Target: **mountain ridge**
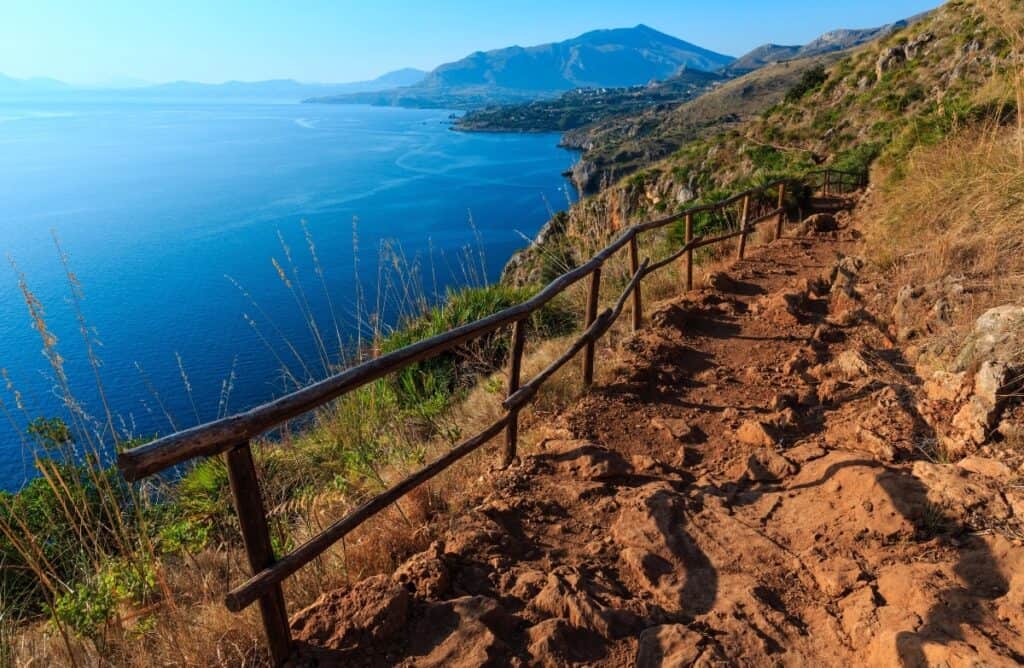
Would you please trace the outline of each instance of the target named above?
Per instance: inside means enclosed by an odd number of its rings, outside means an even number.
[[[412,85],[422,80],[427,72],[414,68],[403,68],[388,72],[370,80],[342,83],[304,82],[289,78],[252,81],[231,80],[218,83],[207,83],[184,80],[143,85],[121,86],[77,86],[54,79],[40,77],[24,79],[11,77],[0,73],[0,93],[13,93],[29,95],[50,94],[57,92],[80,94],[115,93],[137,97],[215,97],[238,98],[243,97],[288,98],[297,101],[312,95],[331,94],[342,92],[371,92]]]
[[[713,71],[733,61],[733,57],[714,52],[640,24],[631,28],[616,28],[590,31],[566,40],[527,47],[512,46],[486,51],[477,51],[459,60],[437,66],[419,85],[397,89],[385,95],[346,95],[315,98],[306,101],[318,103],[364,103],[395,106],[435,106],[455,108],[473,108],[496,102],[544,99],[577,88],[615,88],[641,85],[668,78],[685,68]]]

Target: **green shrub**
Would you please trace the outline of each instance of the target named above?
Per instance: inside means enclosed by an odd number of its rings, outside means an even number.
[[[811,93],[819,89],[828,78],[827,71],[823,65],[819,65],[810,69],[804,73],[798,83],[791,88],[785,95],[785,101],[788,103],[796,103]]]

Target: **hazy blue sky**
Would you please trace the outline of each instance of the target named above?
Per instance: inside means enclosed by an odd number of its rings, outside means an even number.
[[[631,0],[522,0],[515,2],[496,0],[383,0],[354,2],[350,0],[184,0],[155,2],[144,0],[0,0],[0,72],[16,77],[49,76],[77,83],[101,82],[124,77],[160,81],[183,79],[214,82],[232,79],[296,78],[301,80],[337,82],[364,79],[407,65],[427,69],[473,52],[512,44],[529,45],[560,40],[591,29],[644,24],[716,51],[736,56],[764,42],[804,43],[824,31],[841,27],[872,27],[937,6],[937,0],[863,0],[832,2],[817,0]]]

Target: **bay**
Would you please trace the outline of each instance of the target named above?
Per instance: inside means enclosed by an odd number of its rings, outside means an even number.
[[[419,289],[433,299],[447,288],[497,278],[509,256],[535,234],[552,210],[566,207],[565,183],[560,174],[571,166],[575,155],[557,148],[555,135],[482,135],[451,132],[448,111],[259,102],[229,103],[73,99],[23,102],[0,99],[0,250],[17,265],[0,272],[0,364],[10,385],[0,388],[0,488],[16,489],[33,473],[22,433],[29,418],[62,414],[60,393],[18,284],[19,272],[42,307],[76,397],[99,419],[102,409],[54,236],[59,240],[82,291],[81,308],[98,356],[107,397],[119,426],[139,436],[165,433],[257,405],[284,392],[282,361],[297,375],[324,375],[304,310],[314,315],[324,339],[335,339],[334,321],[346,341],[358,331],[357,295],[363,294],[366,310],[374,310],[379,293],[398,294],[400,282],[392,272],[391,287],[381,286],[380,261],[390,247],[406,266],[418,266]],[[310,256],[303,221],[320,259],[323,283]],[[391,325],[398,316],[393,299],[385,303],[384,315]],[[283,283],[273,260],[283,269],[293,289]]]

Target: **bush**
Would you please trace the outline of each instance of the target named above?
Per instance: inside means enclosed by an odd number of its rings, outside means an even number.
[[[503,331],[484,336],[456,350],[413,365],[396,374],[394,386],[401,405],[408,407],[430,400],[445,399],[459,389],[467,387],[477,374],[491,372],[503,364],[508,354],[509,336]],[[448,293],[445,303],[404,324],[382,341],[381,349],[385,354],[483,318],[527,300],[535,294],[536,288],[523,287],[519,288],[498,284],[484,287],[461,288]],[[557,298],[530,316],[529,329],[544,335],[557,335],[570,331],[575,325],[576,316],[565,308]]]
[[[811,93],[819,89],[828,78],[827,71],[823,65],[817,65],[804,73],[798,83],[786,93],[785,100],[788,103],[794,103],[799,101]]]

